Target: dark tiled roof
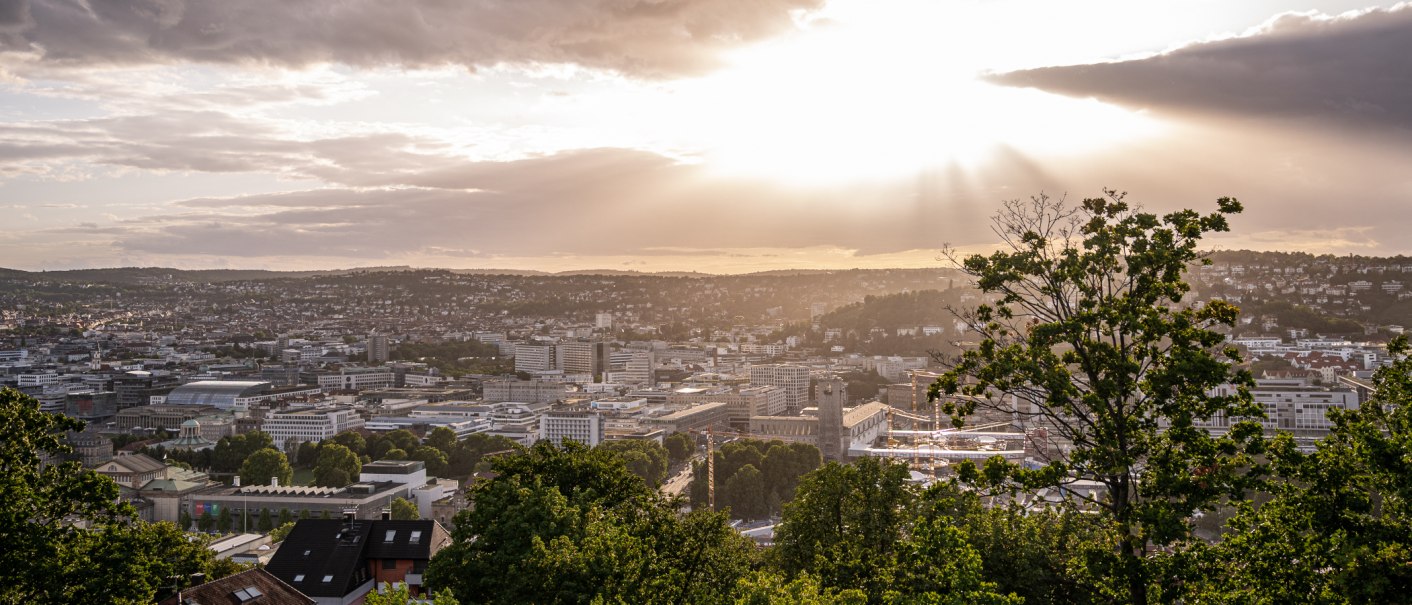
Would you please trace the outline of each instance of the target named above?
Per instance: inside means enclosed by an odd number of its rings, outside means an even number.
[[[433,520],[404,521],[384,520],[356,520],[350,525],[344,520],[307,519],[298,521],[266,568],[272,574],[308,595],[316,597],[341,597],[352,592],[370,579],[368,561],[382,559],[426,560],[450,542],[450,536],[442,526]],[[411,538],[414,531],[420,532],[420,539],[414,543]],[[387,541],[390,531],[393,540]]]
[[[343,597],[370,579],[362,554],[372,530],[373,521],[357,520],[350,525],[342,520],[299,520],[265,569],[305,594],[315,597]]]
[[[181,604],[194,603],[201,605],[311,605],[316,602],[263,569],[253,569],[183,590],[181,594]],[[161,605],[179,605],[176,595],[161,602]]]
[[[370,559],[428,559],[450,540],[449,534],[435,520],[388,520],[375,522],[375,530],[370,538],[366,557]],[[412,542],[413,532],[418,532],[418,541]]]

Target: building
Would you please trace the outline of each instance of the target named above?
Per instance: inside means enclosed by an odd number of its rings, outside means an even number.
[[[844,405],[847,400],[846,382],[836,377],[818,383],[818,446],[825,461],[833,461],[846,462],[848,457],[848,443],[844,441]]]
[[[139,430],[155,430],[160,429],[176,433],[185,421],[207,416],[222,414],[221,410],[212,405],[162,405],[143,405],[120,410],[114,418],[114,427],[120,432],[129,433]]]
[[[784,364],[772,365],[753,365],[750,370],[750,385],[755,386],[775,386],[783,388],[785,392],[785,415],[797,415],[808,404],[810,384],[810,373],[807,367]]]
[[[751,416],[778,416],[786,413],[786,393],[783,388],[775,386],[751,386],[742,388],[724,387],[685,387],[672,391],[667,398],[668,405],[691,405],[712,402],[727,403],[730,425],[737,430],[747,430]]]
[[[367,341],[367,360],[371,363],[382,363],[390,360],[390,353],[388,336],[381,334],[373,334],[368,336]]]
[[[343,390],[357,390],[389,388],[395,386],[395,376],[391,369],[379,367],[343,367],[338,372],[317,376],[318,386],[324,389]]]
[[[424,462],[412,460],[379,460],[363,465],[359,478],[360,482],[388,482],[397,483],[414,487],[419,487],[426,484],[428,480]]]
[[[264,569],[256,568],[221,578],[196,586],[182,589],[178,594],[161,601],[159,605],[214,604],[253,605],[316,605],[316,601],[280,580]]]
[[[167,465],[144,454],[125,454],[114,457],[107,461],[99,464],[94,470],[98,473],[109,477],[121,486],[136,490],[151,480],[166,477]]]
[[[1291,433],[1304,449],[1312,448],[1314,442],[1328,435],[1333,425],[1327,415],[1330,409],[1354,410],[1359,407],[1360,397],[1356,388],[1312,386],[1302,379],[1259,379],[1250,393],[1254,401],[1265,409],[1266,418],[1259,420],[1266,433],[1272,436],[1277,430]],[[1196,425],[1218,434],[1224,433],[1235,420],[1218,415],[1205,421],[1196,421]],[[1224,385],[1215,389],[1213,394],[1219,396],[1233,395],[1237,388],[1231,385]],[[1340,384],[1352,384],[1352,381],[1344,381]]]
[[[606,433],[606,417],[599,412],[579,411],[549,411],[541,417],[539,440],[551,440],[556,445],[561,445],[566,438],[593,447],[601,443]]]
[[[440,427],[448,428],[454,432],[458,440],[476,433],[491,431],[491,423],[488,419],[474,418],[389,416],[372,417],[365,422],[364,429],[373,432],[387,432],[400,429],[405,429],[417,433],[428,433],[433,429]]]
[[[527,381],[509,379],[487,380],[483,386],[483,399],[488,403],[509,402],[532,403],[554,403],[562,400],[568,392],[568,387],[563,383],[533,380]]]
[[[82,432],[68,432],[68,444],[73,448],[83,467],[92,468],[113,458],[114,454],[113,441],[99,434],[90,427]]]
[[[360,519],[376,519],[397,498],[410,499],[412,488],[405,484],[394,482],[359,482],[338,488],[324,487],[275,485],[269,486],[212,486],[189,496],[190,515],[196,519],[207,513],[218,517],[222,510],[229,510],[237,529],[244,531],[254,526],[263,510],[269,510],[273,516],[285,509],[295,516],[315,518],[338,518],[348,512]]]
[[[206,438],[202,431],[201,423],[194,419],[183,421],[180,428],[178,438],[159,444],[169,450],[201,450],[214,448],[217,442]]]
[[[245,412],[252,406],[260,403],[308,397],[322,394],[322,388],[307,386],[299,386],[276,388],[269,381],[237,381],[201,380],[174,387],[160,402],[165,405],[207,405],[214,406],[224,411]]]
[[[852,408],[844,408],[840,444],[846,443],[848,449],[871,445],[886,431],[888,406],[880,402],[871,402]],[[799,416],[751,417],[750,432],[752,437],[765,440],[775,439],[810,443],[820,447],[820,417],[807,415]]]
[[[667,434],[678,432],[697,431],[703,431],[709,428],[724,428],[729,425],[730,407],[725,403],[718,402],[699,404],[661,416],[653,418],[646,418],[641,421],[645,425],[659,428]]]
[[[94,421],[105,420],[115,415],[118,410],[118,397],[115,391],[99,392],[69,393],[65,395],[65,415],[85,421]]]
[[[516,345],[514,350],[515,368],[516,372],[536,372],[557,369],[557,345],[542,343]]]
[[[332,520],[302,519],[297,522],[266,568],[271,575],[311,597],[321,605],[351,605],[362,602],[367,593],[383,583],[406,583],[413,596],[424,596],[423,575],[431,558],[451,542],[450,536],[440,524],[432,520],[396,521],[388,519],[364,520],[346,518]]]
[[[572,341],[558,344],[556,348],[556,368],[561,370],[568,374],[578,373],[591,375],[598,379],[608,369],[609,343],[598,341]]]
[[[305,442],[316,442],[331,438],[339,433],[364,427],[364,421],[352,407],[333,407],[271,412],[266,417],[260,429],[271,436],[276,447],[288,452],[286,448],[290,445]]]

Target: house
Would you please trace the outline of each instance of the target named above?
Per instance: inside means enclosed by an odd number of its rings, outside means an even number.
[[[384,518],[380,520],[359,520],[350,514],[340,520],[308,519],[299,520],[265,568],[276,577],[314,599],[319,605],[349,605],[361,602],[366,594],[382,583],[406,582],[413,595],[424,595],[422,576],[432,556],[451,542],[450,534],[434,520],[401,521]]]
[[[298,591],[265,570],[257,568],[222,578],[180,591],[179,595],[174,595],[160,602],[160,605],[183,605],[187,603],[244,605],[314,605],[316,601]]]
[[[95,471],[111,478],[121,486],[136,489],[155,479],[166,479],[167,464],[143,454],[127,454],[117,456],[96,466]]]

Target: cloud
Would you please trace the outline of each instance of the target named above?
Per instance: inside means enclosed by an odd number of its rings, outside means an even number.
[[[796,13],[820,8],[824,0],[491,0],[474,2],[438,0],[108,0],[89,2],[66,0],[10,0],[0,4],[0,50],[42,54],[46,61],[74,65],[182,62],[247,63],[293,66],[330,62],[359,66],[395,65],[417,67],[457,64],[473,69],[501,64],[572,64],[650,78],[703,74],[716,65],[723,50],[777,35],[794,27]]]
[[[1041,68],[994,75],[992,81],[1013,86],[1032,87],[1072,96],[1088,96],[1125,105],[1171,110],[1320,120],[1332,124],[1412,130],[1412,2],[1389,8],[1332,17],[1314,14],[1283,14],[1243,37],[1195,44],[1144,59],[1109,63]]]

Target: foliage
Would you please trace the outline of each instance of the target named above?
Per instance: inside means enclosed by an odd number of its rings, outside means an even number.
[[[665,480],[668,463],[668,452],[662,445],[654,441],[646,440],[614,440],[602,442],[597,448],[618,454],[622,458],[628,469],[641,478],[650,486],[656,488]]]
[[[272,448],[265,448],[255,452],[247,458],[240,468],[240,476],[242,485],[270,485],[273,479],[278,479],[280,485],[292,485],[293,470],[285,454]]]
[[[819,467],[822,462],[822,456],[817,447],[806,443],[742,439],[725,443],[714,455],[718,508],[729,508],[738,513],[744,510],[756,511],[756,494],[727,488],[733,477],[748,465],[760,471],[762,492],[757,495],[766,503],[765,513],[758,514],[760,518],[779,513],[783,504],[791,500],[801,477]],[[693,505],[704,505],[707,499],[705,461],[694,463],[692,482],[690,486],[690,498]],[[737,501],[738,496],[750,501]]]
[[[747,576],[741,580],[737,588],[736,605],[863,605],[867,603],[867,596],[858,590],[835,591],[822,587],[816,578],[805,574],[792,580],[787,580],[781,575],[760,571]]]
[[[362,434],[356,431],[345,431],[334,436],[328,442],[346,447],[355,454],[360,456],[367,452],[368,444]]]
[[[1196,246],[1205,233],[1228,231],[1226,216],[1242,210],[1236,199],[1220,198],[1217,212],[1206,216],[1187,209],[1160,217],[1132,209],[1120,193],[1105,191],[1105,197],[1087,199],[1077,208],[1039,196],[1030,203],[1010,202],[994,221],[1007,249],[988,256],[967,256],[960,267],[998,301],[963,317],[981,336],[980,346],[964,352],[931,388],[931,396],[966,395],[943,403],[958,423],[979,405],[1007,411],[1012,396],[1027,424],[1043,426],[1071,447],[1044,451],[1046,466],[1032,471],[996,458],[986,463],[983,474],[970,464],[958,469],[963,478],[990,489],[1035,490],[1087,479],[1103,485],[1104,496],[1092,499],[1080,489],[1074,496],[1115,521],[1121,535],[1118,599],[1146,604],[1154,570],[1148,564],[1151,550],[1189,537],[1191,517],[1229,498],[1240,499],[1261,467],[1253,460],[1265,443],[1257,422],[1237,422],[1225,435],[1212,435],[1195,423],[1216,416],[1255,418],[1263,414],[1244,388],[1251,383],[1249,374],[1231,369],[1239,354],[1231,346],[1216,352],[1224,337],[1215,327],[1234,325],[1238,310],[1220,300],[1197,306],[1181,304],[1189,290],[1182,273],[1201,258]],[[1207,392],[1228,381],[1242,387],[1232,396],[1212,396]]]
[[[516,442],[502,436],[490,436],[483,433],[475,433],[461,440],[451,451],[447,452],[448,458],[447,466],[445,470],[446,475],[452,477],[466,477],[473,473],[476,467],[486,455],[499,452],[512,452],[517,451],[521,448]]]
[[[882,458],[864,458],[847,465],[830,463],[804,477],[793,501],[785,505],[783,519],[776,528],[773,558],[790,578],[806,572],[818,577],[823,586],[840,589],[855,588],[864,590],[870,603],[879,603],[891,587],[899,553],[899,540],[910,518],[910,511],[915,495],[908,486],[909,470],[905,464]]]
[[[272,543],[277,543],[281,542],[285,539],[295,526],[295,522],[291,521],[282,523],[277,527],[270,531],[269,535]]]
[[[688,434],[678,432],[667,436],[663,441],[663,445],[666,449],[668,453],[668,459],[670,464],[679,464],[688,460],[695,451],[696,447],[695,440]]]
[[[353,482],[358,476],[361,471],[361,463],[355,454],[348,448],[338,444],[328,444],[320,448],[318,459],[314,467],[314,485],[328,487],[343,487]]]
[[[391,518],[395,520],[415,520],[420,519],[420,514],[416,504],[403,498],[397,497],[391,503]]]
[[[433,475],[439,475],[446,469],[447,463],[447,455],[440,450],[434,447],[426,445],[418,447],[407,455],[407,459],[424,462],[427,472]]]
[[[426,574],[429,585],[451,589],[463,603],[578,603],[601,602],[663,603],[729,603],[730,592],[749,566],[751,546],[727,525],[724,515],[703,511],[680,516],[677,502],[662,497],[628,469],[621,455],[608,449],[587,447],[571,442],[561,447],[542,441],[526,451],[493,458],[492,467],[497,477],[472,485],[475,507],[458,515],[451,545],[436,554]]]
[[[1210,547],[1196,544],[1183,553],[1192,570],[1188,575],[1188,590],[1198,599],[1243,602],[1376,603],[1403,602],[1412,591],[1412,366],[1406,337],[1399,337],[1388,346],[1395,362],[1377,371],[1373,396],[1355,411],[1330,410],[1332,432],[1310,453],[1302,453],[1287,435],[1277,438],[1268,452],[1279,479],[1268,486],[1273,498],[1261,505],[1243,504],[1220,543]]]
[[[213,471],[223,473],[237,473],[246,459],[259,450],[269,448],[274,449],[275,445],[272,438],[269,434],[259,431],[254,431],[244,434],[222,437],[212,450],[211,467]]]
[[[393,584],[384,582],[376,589],[370,592],[363,601],[364,605],[407,605],[426,602],[421,600],[413,600],[409,588],[406,583],[400,582]],[[435,593],[432,598],[431,605],[459,605],[459,601],[448,591],[443,590]]]
[[[167,576],[203,573],[213,576],[228,573],[230,566],[216,561],[203,540],[191,541],[175,524],[135,522],[135,510],[119,500],[119,487],[110,479],[82,467],[76,462],[53,462],[70,452],[60,439],[65,430],[82,430],[82,422],[40,411],[37,401],[9,388],[0,390],[0,465],[0,560],[7,581],[0,583],[0,603],[54,604],[67,603],[153,603]]]

